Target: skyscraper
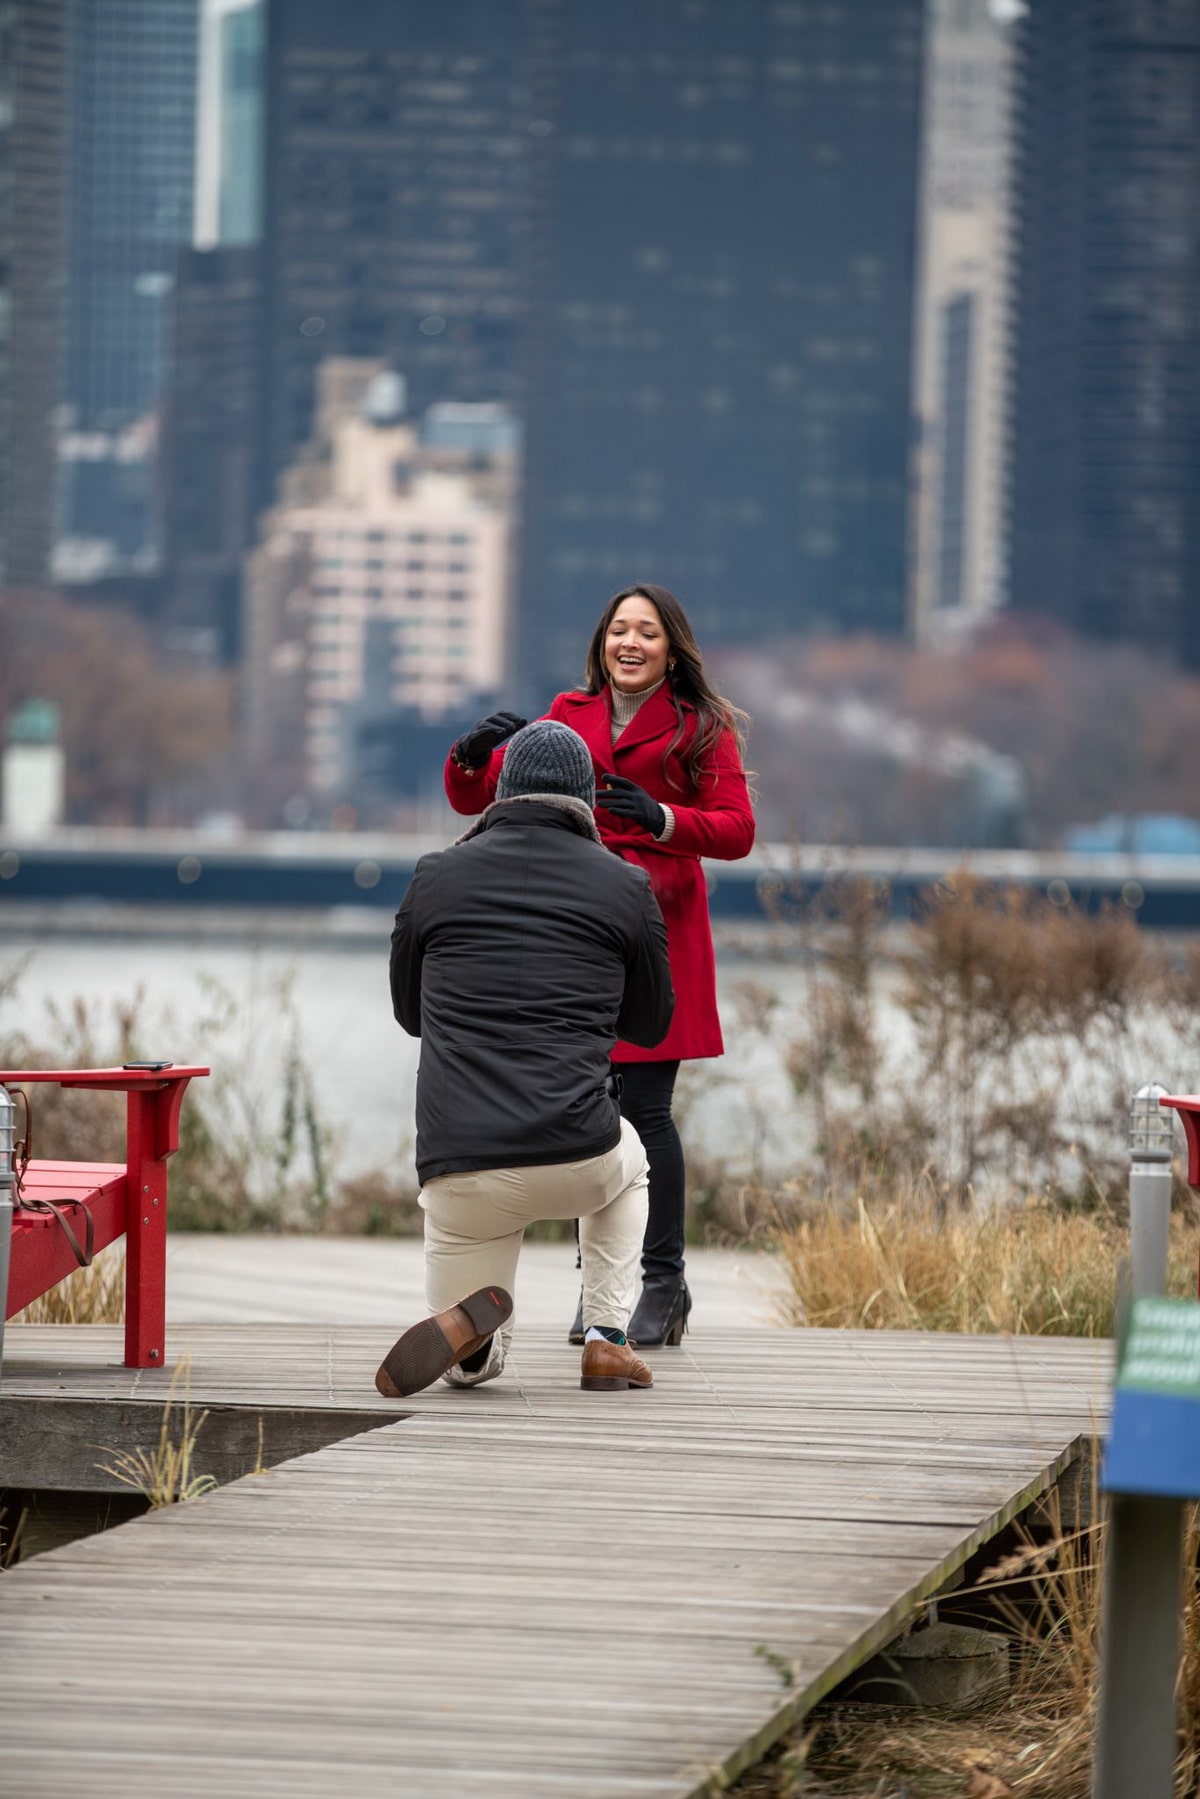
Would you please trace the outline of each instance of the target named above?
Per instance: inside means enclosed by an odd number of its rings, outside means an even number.
[[[197,130],[194,194],[194,245],[199,249],[256,245],[261,238],[263,171],[265,0],[199,0],[200,38],[198,61]]]
[[[176,639],[205,661],[235,662],[240,645],[241,565],[255,530],[258,435],[261,412],[260,317],[262,287],[259,250],[248,246],[182,251],[177,259],[173,295],[169,385],[165,394],[161,481],[165,566],[162,617]]]
[[[372,0],[268,0],[266,38],[266,160],[264,252],[265,491],[310,436],[317,364],[333,356],[383,357],[404,373],[415,413],[438,401],[507,401],[515,394],[525,296],[528,88],[527,0],[449,0],[435,6]]]
[[[1193,0],[1060,0],[1030,8],[1019,32],[1016,322],[1016,356],[1011,447],[1011,606],[1058,617],[1085,634],[1106,638],[1134,637],[1200,666],[1200,81],[1200,10]]]
[[[675,588],[707,641],[816,629],[900,631],[904,625],[911,326],[923,8],[919,0],[847,0],[819,6],[760,0],[572,0],[547,13],[533,147],[535,216],[522,603],[528,612],[522,664],[538,663],[537,691],[578,674],[589,627],[610,593],[641,578]]]
[[[264,10],[261,0],[256,0],[225,13],[219,20],[219,155],[218,240],[224,246],[243,246],[258,243],[261,232],[262,149],[262,57]]]
[[[948,629],[976,622],[1001,603],[1003,571],[1002,529],[1004,412],[1008,314],[1008,194],[1010,169],[1012,28],[999,22],[993,0],[934,0],[929,15],[921,217],[921,259],[916,340],[918,437],[916,538],[911,599],[912,623],[917,636],[936,640]]]
[[[68,336],[59,455],[58,524],[52,566],[56,578],[68,582],[156,572],[162,557],[156,500],[159,427],[174,265],[179,251],[191,242],[197,60],[198,0],[72,0],[71,25]]]
[[[608,593],[637,578],[674,584],[708,638],[815,629],[903,629],[910,415],[910,358],[923,0],[654,0],[451,0],[432,8],[381,0],[267,0],[263,494],[311,434],[315,366],[329,355],[379,356],[405,374],[416,413],[441,400],[509,404],[527,425],[518,604],[528,701],[577,673],[588,628]]]
[[[161,495],[165,562],[160,615],[175,643],[206,660],[235,663],[240,652],[242,559],[253,538],[260,504],[260,443],[262,428],[262,278],[260,253],[263,157],[263,0],[203,0],[198,77],[194,247],[181,251],[176,262],[163,417]]]
[[[65,250],[64,192],[66,144],[67,0],[0,0],[0,585],[35,585],[45,580],[52,533],[54,478],[53,414],[58,398],[63,352],[63,261]]]

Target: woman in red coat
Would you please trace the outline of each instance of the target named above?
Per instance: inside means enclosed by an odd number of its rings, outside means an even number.
[[[742,715],[710,687],[695,638],[679,601],[663,587],[644,585],[617,594],[605,609],[590,643],[583,690],[558,694],[546,715],[570,725],[591,749],[597,782],[597,825],[606,846],[647,871],[666,924],[676,1007],[669,1034],[652,1050],[618,1042],[611,1057],[622,1073],[621,1110],[642,1137],[650,1165],[649,1218],[643,1250],[643,1289],[628,1332],[641,1347],[680,1342],[692,1304],[684,1276],[684,1157],[670,1108],[680,1061],[723,1054],[706,883],[700,857],[739,860],[753,847],[755,827],[742,761]],[[516,714],[494,713],[456,743],[446,766],[446,792],[459,813],[480,813],[494,798],[505,739],[524,723]]]

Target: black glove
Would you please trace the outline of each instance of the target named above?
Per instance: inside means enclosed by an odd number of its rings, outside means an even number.
[[[527,721],[513,712],[499,711],[484,718],[454,744],[452,751],[453,759],[462,767],[473,770],[483,767],[496,747],[524,727]]]
[[[643,789],[627,778],[611,774],[601,776],[602,784],[597,793],[597,805],[621,818],[632,820],[657,839],[666,828],[666,815],[662,806]]]

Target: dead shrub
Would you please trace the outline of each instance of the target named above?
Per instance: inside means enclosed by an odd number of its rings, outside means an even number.
[[[369,1171],[342,1181],[337,1185],[324,1227],[331,1233],[393,1237],[419,1237],[423,1230],[423,1216],[418,1203],[419,1185],[410,1173],[390,1169]]]
[[[1170,946],[1140,933],[1131,915],[1117,908],[1091,914],[1024,889],[956,874],[927,893],[908,927],[892,923],[887,889],[858,877],[829,875],[812,894],[798,879],[785,884],[775,910],[793,932],[803,962],[804,1002],[800,1028],[787,1050],[787,1069],[810,1128],[814,1151],[808,1184],[839,1199],[889,1200],[895,1190],[924,1178],[946,1204],[965,1203],[975,1194],[1049,1193],[1064,1203],[1093,1205],[1114,1199],[1126,1182],[1125,1120],[1130,1094],[1152,1074],[1187,1081],[1200,1051],[1200,952],[1180,960]],[[889,1043],[880,1025],[887,1005],[898,1018]]]
[[[209,977],[201,982],[207,1008],[188,1033],[208,1050],[195,1059],[212,1061],[212,1076],[191,1086],[181,1111],[179,1148],[170,1164],[170,1228],[179,1231],[322,1229],[334,1188],[335,1135],[317,1108],[315,1081],[299,1047],[298,1023],[288,980],[250,985],[242,994]],[[68,1008],[47,1005],[49,1044],[18,1028],[0,1036],[0,1065],[32,1069],[112,1066],[162,1053],[164,1041],[178,1035],[169,1017],[152,1020],[141,988],[126,1002],[104,1007],[76,999]],[[123,1162],[125,1150],[125,1096],[32,1083],[26,1087],[32,1114],[32,1156],[42,1159]],[[0,977],[0,999],[12,1000],[20,984],[20,968]]]

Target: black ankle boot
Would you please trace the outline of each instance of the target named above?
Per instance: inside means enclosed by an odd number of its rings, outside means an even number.
[[[583,1345],[585,1337],[585,1332],[583,1320],[583,1296],[581,1288],[575,1319],[568,1334],[568,1342],[574,1345]]]
[[[681,1342],[691,1308],[691,1298],[684,1276],[680,1275],[650,1276],[644,1280],[641,1294],[627,1330],[629,1340],[641,1349],[665,1345],[678,1346]]]

